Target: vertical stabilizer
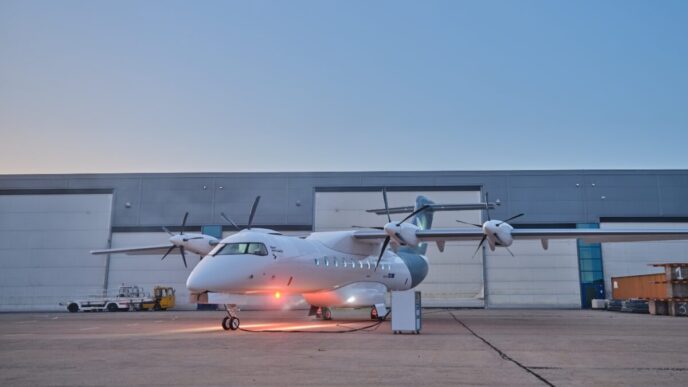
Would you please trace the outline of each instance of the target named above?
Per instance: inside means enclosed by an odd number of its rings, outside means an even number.
[[[432,208],[428,208],[415,216],[412,222],[414,224],[423,230],[430,229],[432,226],[434,212]],[[421,243],[416,247],[404,247],[399,251],[415,254],[425,254],[427,249],[427,243]],[[415,209],[418,209],[426,205],[431,205],[435,203],[423,195],[419,195],[416,199]]]

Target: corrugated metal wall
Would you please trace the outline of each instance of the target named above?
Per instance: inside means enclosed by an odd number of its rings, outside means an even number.
[[[105,280],[105,256],[92,256],[89,250],[107,246],[110,230],[112,194],[58,194],[54,195],[0,195],[0,311],[36,310],[64,310],[57,304],[70,298],[101,293]]]

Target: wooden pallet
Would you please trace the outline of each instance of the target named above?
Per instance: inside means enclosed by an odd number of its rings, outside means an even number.
[[[668,299],[649,299],[648,301],[649,311],[651,315],[660,315],[679,316],[683,316],[688,317],[688,298],[672,298]]]

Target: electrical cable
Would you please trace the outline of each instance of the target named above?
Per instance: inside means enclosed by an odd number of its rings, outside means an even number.
[[[373,331],[377,329],[383,322],[387,321],[387,318],[391,312],[390,309],[383,317],[374,323],[362,327],[354,328],[349,328],[345,330],[296,330],[275,329],[257,330],[248,329],[242,328],[237,329],[244,332],[255,333],[322,333],[349,333],[353,332],[370,330]],[[335,324],[339,327],[344,327],[344,324]]]

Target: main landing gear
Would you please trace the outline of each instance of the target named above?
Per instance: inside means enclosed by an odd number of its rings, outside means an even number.
[[[237,308],[235,304],[225,304],[225,308],[226,310],[227,316],[223,318],[222,323],[222,328],[227,331],[228,330],[237,330],[240,325],[240,320],[236,316],[237,312]]]
[[[325,320],[332,320],[332,312],[330,308],[328,307],[321,307],[311,306],[311,308],[308,315],[311,316],[315,315],[316,317]]]
[[[379,303],[381,304],[376,304],[373,306],[371,308],[370,316],[371,320],[384,321],[388,313],[388,311],[384,303]]]
[[[376,307],[374,306],[371,307],[370,315],[370,319],[373,320],[377,320],[379,319],[379,315]]]

